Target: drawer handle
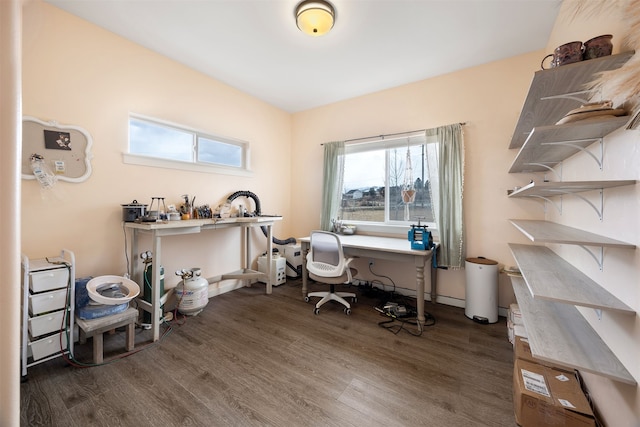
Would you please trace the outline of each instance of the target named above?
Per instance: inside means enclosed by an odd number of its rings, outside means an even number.
[[[53,318],[52,316],[48,316],[50,317],[46,317],[48,318],[46,319],[50,321],[54,319]]]
[[[53,295],[48,295],[50,296],[47,298],[52,299],[55,297]]]

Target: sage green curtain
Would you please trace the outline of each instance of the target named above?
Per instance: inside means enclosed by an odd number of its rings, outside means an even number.
[[[332,228],[332,219],[336,219],[337,214],[341,201],[344,170],[344,157],[345,145],[344,141],[336,141],[324,144],[323,192],[322,199],[322,206],[320,222],[320,226],[321,230],[330,231]]]
[[[438,183],[432,187],[437,188],[437,193],[432,195],[438,201],[435,214],[441,247],[439,252],[438,265],[445,266],[452,269],[459,269],[464,267],[465,253],[463,217],[464,158],[464,148],[462,124],[453,124],[427,130],[427,137],[436,137],[438,146],[437,161],[437,177],[433,182]]]

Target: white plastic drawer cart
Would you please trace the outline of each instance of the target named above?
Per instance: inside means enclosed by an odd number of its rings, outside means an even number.
[[[23,377],[27,375],[27,368],[66,354],[73,354],[73,343],[75,292],[75,257],[72,251],[62,249],[60,256],[41,259],[29,259],[26,255],[22,255],[22,290],[23,294],[21,336],[21,373]]]

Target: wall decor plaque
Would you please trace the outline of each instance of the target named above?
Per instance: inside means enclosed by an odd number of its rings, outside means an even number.
[[[92,139],[90,135],[85,129],[71,125],[61,125],[54,121],[46,122],[34,117],[24,116],[22,132],[22,179],[36,179],[31,166],[31,159],[33,155],[41,156],[46,164],[53,172],[58,180],[76,183],[86,181],[92,172],[90,161],[92,157],[91,153]]]

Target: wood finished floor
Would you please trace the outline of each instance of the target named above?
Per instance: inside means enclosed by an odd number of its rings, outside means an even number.
[[[436,325],[426,328],[421,338],[402,330],[396,334],[377,326],[384,318],[373,309],[379,298],[361,291],[349,317],[336,302],[323,306],[319,315],[313,315],[313,305],[302,301],[300,281],[290,281],[275,288],[272,295],[264,295],[264,285],[258,284],[213,298],[203,312],[180,325],[173,325],[172,330],[161,342],[133,355],[103,366],[81,369],[68,366],[61,357],[28,369],[28,381],[21,384],[21,426],[298,426],[515,426],[512,401],[512,377],[513,355],[503,318],[495,325],[479,325],[466,318],[463,309],[426,303],[426,310],[436,317]],[[124,350],[124,331],[118,331],[113,335],[105,335],[105,358]],[[91,340],[76,348],[76,358],[87,362],[91,359]],[[149,331],[136,329],[136,349],[149,343]],[[311,290],[324,289],[318,285],[311,285]]]

